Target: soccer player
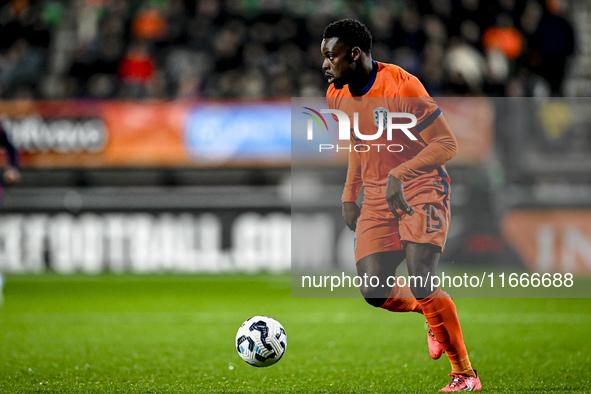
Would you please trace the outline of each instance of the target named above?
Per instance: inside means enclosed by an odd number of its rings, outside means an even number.
[[[17,183],[20,179],[19,162],[18,157],[18,153],[8,137],[5,132],[1,123],[0,124],[0,147],[6,150],[8,157],[8,164],[5,168],[3,174],[2,183],[11,185]],[[2,195],[2,189],[0,186],[0,202]]]
[[[450,218],[450,179],[443,165],[457,153],[456,140],[441,111],[416,77],[397,66],[373,61],[371,53],[372,35],[361,22],[345,19],[328,24],[324,32],[321,48],[324,58],[322,67],[330,85],[327,92],[329,108],[341,110],[354,119],[353,112],[357,112],[359,128],[364,136],[377,134],[379,122],[385,120],[386,112],[412,113],[417,119],[416,126],[408,130],[416,140],[401,132],[394,131],[388,141],[385,130],[379,138],[365,140],[351,132],[350,146],[359,145],[359,150],[351,149],[342,203],[343,218],[350,229],[355,231],[355,256],[358,275],[379,276],[381,285],[395,275],[397,266],[406,259],[409,275],[425,280],[410,282],[410,287],[362,286],[360,290],[369,304],[395,312],[418,312],[424,315],[429,326],[428,341],[431,358],[439,358],[445,351],[451,363],[451,382],[440,391],[476,391],[482,388],[480,380],[469,361],[454,303],[450,297],[438,287],[433,289],[428,278],[437,274],[437,265],[445,244]],[[365,191],[361,210],[355,202],[363,186]],[[397,147],[393,153],[384,147],[392,144]]]
[[[5,149],[8,155],[9,164],[5,168],[3,173],[2,182],[0,182],[0,203],[2,198],[2,184],[12,184],[17,183],[20,179],[20,175],[18,161],[18,154],[15,148],[5,133],[1,123],[0,124],[0,147]],[[0,306],[4,300],[2,294],[4,283],[4,277],[0,271]]]

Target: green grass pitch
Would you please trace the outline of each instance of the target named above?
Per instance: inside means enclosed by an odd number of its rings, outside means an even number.
[[[43,275],[38,277],[8,276],[4,292],[4,304],[0,309],[0,393],[58,392],[217,393],[373,393],[406,392],[434,393],[448,383],[449,362],[445,356],[435,362],[428,357],[424,321],[419,314],[396,314],[370,307],[361,299],[291,299],[289,276],[130,276],[66,277]],[[455,299],[473,365],[479,371],[485,392],[591,392],[591,304],[588,299]],[[247,318],[257,314],[266,314],[278,319],[286,329],[288,340],[287,352],[279,364],[266,368],[255,368],[243,362],[235,351],[234,338],[239,325]]]

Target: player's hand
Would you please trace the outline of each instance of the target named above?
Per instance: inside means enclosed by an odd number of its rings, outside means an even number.
[[[342,215],[345,222],[348,227],[353,231],[357,230],[356,229],[357,220],[360,215],[360,209],[356,202],[343,202],[342,207]]]
[[[414,215],[414,209],[409,205],[404,196],[403,182],[397,178],[391,175],[388,175],[386,190],[386,200],[388,204],[390,211],[394,214],[396,218],[400,219],[401,218],[396,209],[398,209],[409,215]]]
[[[9,185],[12,184],[19,182],[20,178],[20,173],[18,169],[14,167],[9,166],[4,170],[3,177],[5,183]]]

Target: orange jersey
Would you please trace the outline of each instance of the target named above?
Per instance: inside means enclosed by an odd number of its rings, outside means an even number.
[[[372,136],[378,132],[380,111],[384,123],[385,111],[414,114],[417,121],[416,126],[407,130],[416,140],[412,139],[402,131],[394,129],[389,140],[383,123],[384,132],[377,139],[359,138],[351,131],[349,165],[342,201],[355,201],[363,185],[364,199],[363,206],[365,214],[378,218],[393,218],[385,199],[385,191],[388,174],[398,169],[398,173],[391,174],[404,181],[405,197],[409,199],[421,192],[437,190],[449,196],[450,180],[443,164],[428,171],[413,171],[413,168],[401,170],[405,164],[414,158],[427,147],[427,143],[421,136],[421,132],[429,126],[441,115],[441,111],[417,78],[396,65],[374,62],[370,83],[357,95],[352,95],[348,84],[338,91],[331,83],[327,92],[328,108],[344,111],[353,121],[354,113],[358,113],[358,130],[364,136]]]

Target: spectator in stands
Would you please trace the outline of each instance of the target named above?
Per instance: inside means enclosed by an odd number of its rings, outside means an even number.
[[[560,1],[555,0],[547,0],[544,4],[543,13],[536,30],[529,38],[529,63],[531,70],[544,78],[549,84],[552,95],[561,95],[561,89],[564,78],[568,60],[573,55],[575,48],[575,38],[573,29],[570,23],[561,14],[562,9]]]
[[[451,40],[449,49],[444,60],[444,65],[448,78],[448,88],[453,92],[457,94],[481,94],[485,80],[486,72],[486,63],[481,53],[472,46],[465,42],[462,38],[455,37]]]
[[[31,92],[38,87],[42,79],[44,68],[45,54],[50,40],[50,36],[47,27],[36,8],[32,7],[28,0],[13,0],[0,9],[0,94],[6,98],[15,98],[15,92],[26,90]]]
[[[149,41],[157,41],[164,40],[166,37],[168,28],[166,19],[159,8],[152,6],[148,3],[137,12],[131,22],[131,31],[132,35],[135,39]]]
[[[129,46],[119,65],[118,74],[122,84],[120,95],[126,98],[146,98],[148,95],[148,87],[150,83],[154,81],[157,73],[156,64],[154,59],[148,48],[148,44],[140,41],[134,41]]]
[[[484,33],[482,39],[482,46],[485,52],[499,50],[509,59],[514,60],[522,53],[523,41],[521,33],[514,27],[512,17],[508,14],[499,14],[497,18],[496,24],[487,28]]]
[[[10,48],[5,52],[0,63],[0,87],[7,97],[14,98],[14,92],[20,89],[36,86],[39,84],[43,68],[43,55],[39,49],[31,47],[27,40],[21,38],[14,42]]]
[[[505,90],[504,88],[517,58],[522,54],[523,48],[523,38],[521,33],[515,28],[513,16],[507,13],[502,13],[497,16],[495,25],[488,27],[484,32],[482,39],[482,47],[487,60],[487,73],[488,93],[502,94]]]

